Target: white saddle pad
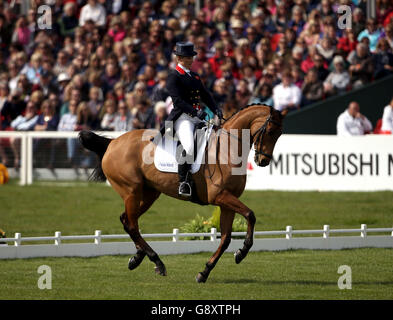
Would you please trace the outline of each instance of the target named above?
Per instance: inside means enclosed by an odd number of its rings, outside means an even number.
[[[177,145],[178,141],[164,136],[158,144],[155,151],[154,158],[154,163],[156,168],[160,171],[164,172],[177,173],[178,171],[178,165],[176,159],[176,153]],[[200,137],[200,141],[201,141],[198,145],[197,155],[195,160],[191,167],[191,172],[192,174],[196,173],[200,169],[200,165],[203,163],[205,150],[206,145],[212,131],[212,126],[209,126]]]

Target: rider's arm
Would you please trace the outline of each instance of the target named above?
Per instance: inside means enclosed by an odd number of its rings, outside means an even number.
[[[175,74],[171,74],[168,76],[167,83],[167,88],[168,92],[172,99],[174,107],[176,108],[180,108],[183,112],[191,114],[192,116],[196,116],[197,114],[197,110],[193,108],[191,104],[188,103],[182,99],[180,90],[182,89],[180,82],[179,84],[179,79]]]
[[[201,92],[200,96],[202,101],[209,107],[212,112],[216,114],[218,108],[217,105],[209,91],[207,90],[203,84],[202,84],[201,88]]]

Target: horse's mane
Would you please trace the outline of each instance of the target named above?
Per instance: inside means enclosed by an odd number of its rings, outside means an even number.
[[[264,106],[269,107],[268,105],[257,103],[251,103],[253,104],[249,104],[239,109],[226,119],[225,120],[224,124],[235,116],[242,111],[250,107],[258,105],[260,106]]]

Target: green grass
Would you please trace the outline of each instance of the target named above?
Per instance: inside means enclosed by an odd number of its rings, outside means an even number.
[[[159,299],[163,300],[172,299],[342,299],[393,299],[392,249],[359,249],[357,250],[325,251],[290,251],[273,253],[269,252],[251,253],[240,265],[236,265],[232,254],[224,254],[205,284],[195,283],[195,275],[204,268],[204,264],[209,257],[209,253],[162,257],[168,272],[167,278],[155,275],[152,263],[147,259],[135,270],[131,271],[127,269],[128,256],[112,256],[93,258],[51,258],[2,261],[0,271],[0,299]],[[52,290],[40,290],[37,286],[38,277],[37,268],[44,263],[52,268]],[[340,290],[336,284],[340,276],[337,272],[339,265],[350,265],[352,272],[352,290]]]
[[[21,188],[16,185],[6,185],[0,187],[0,228],[6,231],[10,237],[16,232],[21,232],[23,236],[36,236],[51,235],[56,231],[61,231],[63,235],[75,234],[93,234],[94,230],[99,229],[105,234],[114,233],[125,233],[118,217],[124,210],[122,200],[112,188],[102,184],[84,184],[71,187],[34,185]],[[283,230],[288,225],[292,225],[294,229],[321,229],[324,224],[329,224],[333,228],[359,228],[363,222],[370,227],[391,227],[393,223],[393,192],[373,192],[369,193],[339,192],[306,192],[246,191],[240,199],[255,212],[257,220],[256,230]],[[179,228],[192,219],[198,214],[207,218],[211,216],[213,211],[213,206],[201,206],[162,195],[141,218],[140,227],[143,233],[171,232],[173,228]]]
[[[235,265],[232,253],[224,254],[206,284],[197,284],[194,279],[197,273],[202,271],[210,253],[161,257],[168,269],[168,278],[155,275],[152,264],[147,258],[134,272],[127,269],[128,256],[112,256],[93,258],[56,258],[13,260],[0,260],[0,299],[393,299],[393,249],[358,249],[335,251],[297,251],[252,253],[239,265]],[[20,231],[23,236],[36,236],[51,235],[60,230],[63,235],[92,234],[97,229],[102,230],[104,234],[125,233],[118,216],[124,211],[121,199],[110,187],[98,184],[78,184],[74,186],[54,186],[34,185],[22,188],[14,184],[0,186],[0,228],[6,231],[8,236]],[[256,230],[283,230],[287,224],[297,229],[321,229],[323,224],[330,224],[331,228],[359,228],[363,222],[370,227],[391,227],[393,223],[393,192],[354,193],[346,192],[264,192],[246,191],[241,198],[244,203],[255,211],[257,219]],[[148,212],[141,217],[140,226],[143,233],[171,232],[172,228],[179,228],[198,214],[207,218],[212,215],[213,206],[201,206],[161,196]],[[38,276],[37,268],[43,264],[50,265],[53,275],[52,290],[38,290],[37,285]],[[338,267],[345,264],[352,267],[352,290],[338,290]]]

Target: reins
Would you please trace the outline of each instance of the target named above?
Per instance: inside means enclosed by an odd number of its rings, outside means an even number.
[[[273,115],[273,107],[269,105],[269,115],[264,123],[251,137],[252,144],[256,146],[260,146],[260,148],[255,148],[255,155],[263,155],[272,160],[272,154],[269,154],[262,151],[263,141],[263,136],[266,132],[268,124],[271,123],[275,124],[279,126],[281,124],[276,121],[272,119]],[[220,147],[220,141],[221,133],[225,132],[228,136],[237,138],[239,142],[241,137],[234,136],[226,130],[217,130],[219,131],[217,142],[216,153],[216,165],[219,165],[219,157],[218,158]],[[252,105],[249,105],[235,113],[227,119],[223,118],[224,122],[219,124],[218,128],[223,129],[223,125],[230,119],[240,111]],[[218,186],[212,180],[213,175],[215,174],[216,167],[215,165],[213,173],[210,172],[210,168],[208,165],[208,172],[209,176],[206,178],[210,179],[214,186]],[[208,156],[208,147],[205,154],[205,161]],[[204,164],[208,164],[206,160]],[[206,145],[208,146],[208,141]]]

